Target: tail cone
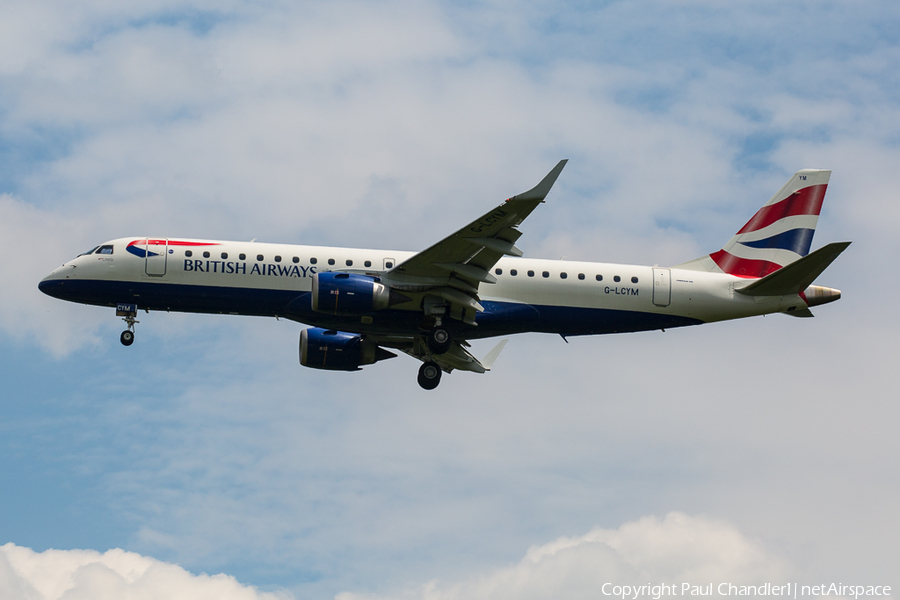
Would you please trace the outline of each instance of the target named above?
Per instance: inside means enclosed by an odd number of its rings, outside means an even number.
[[[840,290],[816,285],[810,285],[801,295],[809,307],[817,306],[835,301],[841,298],[841,294]]]

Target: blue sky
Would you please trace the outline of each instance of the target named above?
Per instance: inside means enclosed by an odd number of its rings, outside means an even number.
[[[0,440],[0,590],[30,598],[56,598],[70,588],[95,596],[152,585],[168,597],[226,597],[457,598],[596,597],[597,581],[683,579],[837,581],[896,586],[897,486],[896,315],[889,304],[900,288],[884,267],[898,254],[895,170],[900,158],[898,7],[888,2],[684,2],[530,3],[161,1],[114,4],[10,2],[0,5],[0,239],[5,255],[0,317]],[[109,310],[66,304],[40,295],[35,284],[57,265],[102,241],[129,235],[204,237],[416,250],[426,247],[501,200],[533,186],[561,157],[571,160],[548,200],[523,226],[526,256],[670,265],[716,250],[799,168],[834,169],[814,246],[841,239],[855,242],[819,281],[844,290],[844,298],[806,320],[775,316],[666,332],[576,339],[531,335],[513,338],[489,376],[454,373],[431,395],[415,386],[415,362],[403,357],[350,374],[319,373],[297,365],[298,324],[262,319],[170,314],[142,314],[136,345],[125,349],[116,341],[122,325]]]

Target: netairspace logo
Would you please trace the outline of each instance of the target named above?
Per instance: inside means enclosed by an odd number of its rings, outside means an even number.
[[[602,595],[627,600],[637,600],[641,598],[649,598],[659,600],[664,597],[738,596],[776,596],[796,599],[802,597],[837,596],[857,599],[869,596],[891,596],[891,586],[877,585],[845,585],[838,583],[811,585],[802,585],[795,583],[776,584],[768,583],[757,585],[739,585],[725,582],[717,584],[707,583],[697,585],[690,583],[668,584],[621,585],[610,583],[604,583],[601,589]]]

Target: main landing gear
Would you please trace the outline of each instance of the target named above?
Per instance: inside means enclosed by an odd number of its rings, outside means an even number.
[[[422,388],[427,390],[431,390],[436,388],[440,382],[442,371],[440,367],[434,362],[430,361],[422,364],[419,369],[417,381]]]
[[[442,354],[448,351],[451,345],[452,341],[450,333],[446,329],[439,325],[430,331],[427,340],[428,346],[432,353],[437,354]]]
[[[133,344],[135,338],[134,325],[140,322],[136,320],[137,312],[137,304],[118,304],[116,308],[116,315],[122,317],[129,328],[120,334],[120,342],[125,346],[129,346]]]
[[[452,338],[450,332],[441,325],[439,318],[433,327],[424,338],[430,355],[440,355],[446,353],[450,348],[452,344]],[[428,360],[420,366],[417,379],[418,383],[423,389],[430,390],[435,389],[440,382],[442,371],[441,367],[437,363],[432,360]]]

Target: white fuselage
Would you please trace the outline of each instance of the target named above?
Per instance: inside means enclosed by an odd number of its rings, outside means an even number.
[[[79,256],[54,271],[41,283],[41,289],[51,295],[88,304],[112,306],[132,302],[142,309],[281,316],[310,324],[363,333],[404,320],[401,313],[421,311],[421,307],[412,303],[372,316],[364,323],[356,318],[320,318],[298,298],[311,291],[312,276],[317,272],[334,271],[364,273],[390,280],[389,270],[415,254],[410,252],[262,243],[197,240],[169,240],[156,255],[141,250],[140,238],[120,238],[100,246],[112,250]],[[659,329],[806,308],[800,295],[766,297],[734,294],[735,285],[747,280],[731,275],[699,271],[601,263],[502,257],[492,271],[497,283],[480,285],[478,294],[486,310],[479,317],[517,305],[533,306],[538,314],[517,327],[514,315],[481,331],[474,326],[468,338],[526,331],[543,331],[572,335]]]

